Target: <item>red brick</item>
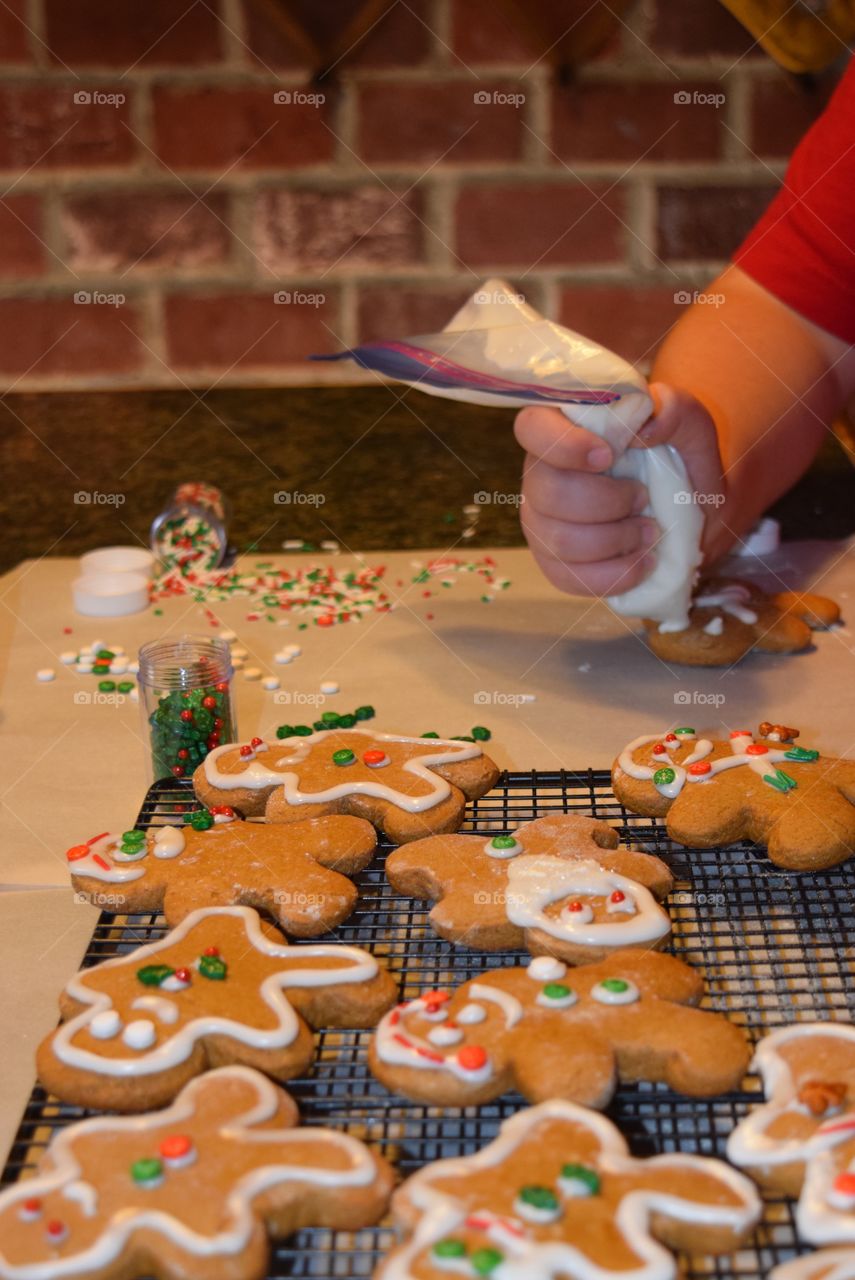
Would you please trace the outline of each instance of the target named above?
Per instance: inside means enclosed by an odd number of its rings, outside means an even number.
[[[410,192],[398,200],[396,194],[381,187],[361,186],[353,188],[325,190],[296,189],[264,192],[258,197],[254,216],[255,242],[260,257],[270,268],[338,270],[379,264],[384,266],[407,265],[423,259],[425,232],[419,220],[421,204],[418,192]]]
[[[521,157],[524,134],[520,107],[504,100],[509,96],[525,95],[525,86],[518,83],[477,82],[445,83],[439,82],[431,84],[372,84],[363,86],[359,98],[358,116],[360,123],[358,151],[369,163],[400,162],[459,164],[489,160],[516,160]],[[475,101],[482,95],[489,95],[489,102]]]
[[[833,87],[833,81],[826,76],[818,83],[814,80],[809,85],[782,75],[770,80],[757,79],[752,83],[750,148],[758,155],[773,158],[784,158],[789,156],[802,136],[821,112],[826,104]]]
[[[4,336],[0,349],[0,369],[4,374],[37,376],[54,375],[97,375],[134,372],[141,366],[144,349],[136,337],[137,317],[134,308],[127,303],[116,307],[108,305],[76,305],[70,297],[55,298],[0,298],[0,329]]]
[[[658,252],[665,259],[726,259],[732,254],[768,204],[775,190],[771,185],[737,187],[661,187],[658,193]]]
[[[457,251],[463,261],[474,267],[520,266],[528,270],[538,266],[616,261],[622,258],[625,234],[617,215],[623,216],[623,200],[620,191],[611,191],[602,204],[596,197],[608,189],[598,184],[583,185],[556,183],[519,186],[497,185],[474,186],[462,192],[457,205]]]
[[[605,84],[586,82],[567,89],[556,88],[553,94],[553,151],[564,160],[616,160],[630,162],[643,158],[647,160],[696,160],[717,158],[720,150],[720,141],[725,132],[721,110],[709,103],[674,101],[677,93],[722,94],[721,84],[707,83],[675,86],[675,82],[660,84]]]
[[[47,43],[57,61],[75,66],[105,66],[126,69],[136,65],[193,64],[217,61],[221,58],[221,29],[215,13],[216,5],[202,3],[176,4],[176,0],[149,0],[129,6],[109,0],[45,0]]]
[[[350,66],[385,67],[418,65],[426,59],[431,48],[430,11],[428,0],[409,0],[406,5],[397,4],[360,39],[350,46],[342,59],[332,70],[333,77]],[[323,69],[320,61],[306,56],[296,43],[260,4],[245,1],[244,8],[248,44],[261,64],[273,67],[301,67],[316,72]],[[309,36],[322,49],[331,50],[334,40],[342,38],[355,11],[359,7],[358,0],[325,0],[321,7],[316,0],[292,0],[290,7],[298,16]]]
[[[5,0],[0,9],[0,62],[17,64],[30,62],[32,58],[27,23],[27,9],[26,0]]]
[[[575,35],[587,30],[586,18],[599,19],[602,15],[596,13],[596,4],[585,0],[568,6],[567,0],[538,0],[537,4],[528,6],[528,13],[522,5],[515,21],[509,5],[496,4],[494,0],[452,0],[452,49],[464,64],[519,63],[526,69],[536,62],[548,66],[555,62],[568,62]],[[605,17],[615,29],[593,56],[597,58],[618,56],[622,26],[608,12]]]
[[[0,201],[0,277],[26,277],[40,274],[44,268],[47,253],[41,241],[43,236],[43,213],[40,199],[33,195],[10,195]]]
[[[676,288],[672,286],[610,285],[597,286],[578,284],[566,287],[561,294],[559,317],[561,323],[610,348],[631,362],[648,364],[665,333],[679,318],[681,310],[675,300]]]
[[[155,149],[165,164],[174,169],[280,168],[323,163],[331,160],[335,143],[334,135],[323,124],[324,108],[304,102],[276,103],[273,87],[261,89],[157,89],[154,95]],[[289,93],[310,94],[313,90],[293,90]]]
[[[357,325],[359,340],[365,342],[396,336],[413,336],[441,330],[471,293],[473,289],[466,283],[457,288],[436,288],[420,285],[401,286],[389,283],[362,287],[359,292]]]
[[[747,30],[724,7],[720,0],[692,0],[688,3],[671,0],[657,0],[655,19],[650,41],[653,51],[659,54],[693,56],[721,55],[739,57],[747,53],[760,57],[766,56]]]
[[[127,101],[119,106],[74,102],[75,93],[92,92],[86,86],[58,88],[45,84],[0,86],[0,169],[80,167],[89,168],[121,165],[130,162],[137,154],[137,142],[128,128],[129,106]],[[98,91],[121,93],[129,92],[118,85]]]
[[[302,294],[320,293],[325,299],[320,307],[296,301],[285,306],[274,303],[274,287],[264,294],[171,295],[165,302],[165,324],[170,361],[175,367],[220,369],[280,366],[303,362],[310,354],[329,352],[340,345],[335,335],[338,325],[336,296],[322,285],[317,290],[303,289]],[[279,288],[298,292],[291,286],[283,283]]]
[[[62,212],[62,223],[70,249],[69,262],[73,268],[102,271],[152,267],[197,268],[224,261],[229,255],[231,239],[227,224],[228,200],[215,193],[196,203],[188,192],[140,191],[105,192],[69,198]]]

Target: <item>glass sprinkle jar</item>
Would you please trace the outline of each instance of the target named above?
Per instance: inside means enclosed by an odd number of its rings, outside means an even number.
[[[188,481],[178,485],[166,506],[153,521],[150,532],[150,545],[163,570],[179,569],[183,572],[199,569],[205,570],[217,568],[225,559],[228,549],[227,525],[229,516],[228,504],[223,494],[216,486],[201,482]]]
[[[236,724],[232,694],[233,671],[228,643],[222,640],[185,635],[149,642],[140,648],[138,678],[144,730],[150,749],[150,776],[153,780],[189,777],[214,747],[236,740]]]

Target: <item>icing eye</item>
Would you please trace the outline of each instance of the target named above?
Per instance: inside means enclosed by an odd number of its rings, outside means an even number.
[[[387,766],[392,762],[386,752],[379,748],[373,748],[364,752],[362,758],[364,764],[372,768],[379,768]]]
[[[117,1011],[113,1010],[102,1010],[93,1017],[89,1025],[90,1032],[95,1038],[104,1040],[114,1038],[122,1028],[122,1021]]]
[[[616,890],[608,897],[607,908],[607,912],[611,914],[623,913],[628,914],[635,914],[636,906],[632,896],[620,890]]]
[[[514,1212],[520,1217],[527,1221],[538,1224],[547,1224],[555,1221],[562,1215],[562,1207],[559,1198],[551,1188],[532,1185],[521,1188],[514,1202]]]
[[[571,928],[584,926],[592,921],[594,917],[593,909],[589,905],[576,901],[572,901],[563,908],[560,914],[562,922],[566,924]]]
[[[548,983],[536,997],[536,1003],[544,1008],[558,1009],[569,1008],[577,1002],[578,996],[571,988],[561,983]]]
[[[457,1027],[449,1024],[445,1026],[439,1026],[431,1030],[428,1034],[427,1038],[430,1043],[438,1047],[446,1047],[459,1043],[463,1038],[463,1032]]]
[[[472,1025],[482,1023],[486,1018],[486,1010],[481,1006],[475,1003],[471,1003],[464,1006],[462,1010],[457,1014],[457,1022],[464,1025]]]
[[[154,1023],[148,1019],[138,1019],[131,1022],[126,1026],[122,1036],[123,1041],[128,1047],[139,1051],[143,1051],[151,1047],[155,1042],[157,1033]]]
[[[497,835],[487,842],[484,847],[488,856],[500,859],[509,859],[523,852],[522,846],[513,835]]]
[[[620,1005],[633,1003],[640,999],[640,992],[637,986],[630,981],[619,978],[608,978],[594,986],[591,991],[592,998],[603,1004],[610,1005]]]
[[[541,956],[532,960],[526,969],[529,977],[536,981],[549,982],[558,981],[566,975],[567,965],[552,956]]]
[[[560,1189],[565,1196],[572,1197],[585,1197],[599,1194],[601,1187],[601,1180],[597,1171],[591,1167],[575,1163],[566,1163],[562,1168],[558,1183]]]
[[[18,1216],[21,1221],[30,1222],[37,1220],[42,1216],[43,1209],[43,1205],[41,1200],[37,1198],[27,1198],[21,1205],[18,1211]]]

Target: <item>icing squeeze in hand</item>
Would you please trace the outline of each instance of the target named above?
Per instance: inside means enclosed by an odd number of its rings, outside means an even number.
[[[616,457],[611,475],[634,478],[646,486],[650,502],[644,513],[657,519],[662,532],[655,551],[655,568],[640,585],[607,601],[617,613],[661,621],[674,630],[687,628],[692,586],[701,557],[702,507],[692,499],[691,487],[682,457],[670,444],[641,450],[628,448],[637,430],[650,416],[653,406],[645,380],[633,367],[612,352],[558,324],[545,319],[503,280],[490,278],[471,297],[441,332],[398,341],[369,343],[324,359],[353,358],[358,364],[431,394],[475,404],[521,407],[545,403],[559,408],[575,423],[606,440]]]

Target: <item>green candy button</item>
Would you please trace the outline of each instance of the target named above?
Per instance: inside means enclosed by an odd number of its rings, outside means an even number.
[[[136,976],[140,982],[147,986],[160,986],[162,982],[172,975],[175,971],[169,966],[164,964],[158,965],[145,965],[137,970]]]
[[[432,1251],[435,1256],[439,1258],[449,1259],[465,1257],[467,1251],[465,1243],[461,1240],[453,1238],[448,1238],[439,1241],[434,1245]]]
[[[493,838],[490,843],[493,848],[500,849],[509,849],[514,847],[518,843],[513,835],[498,835]]]
[[[491,732],[488,728],[479,725],[472,728],[471,733],[472,737],[477,741],[487,741],[491,739]]]
[[[629,983],[625,980],[617,978],[608,978],[602,981],[601,986],[608,991],[618,994],[626,992],[629,987]]]
[[[137,829],[131,829],[122,833],[121,839],[123,844],[141,844],[146,838],[146,833]]]
[[[679,727],[674,730],[674,733],[679,736],[684,735],[695,735],[695,729],[692,727]]]
[[[162,1162],[156,1158],[144,1158],[134,1162],[131,1166],[131,1177],[137,1184],[145,1184],[159,1181],[163,1175],[163,1169]]]
[[[654,785],[659,786],[672,784],[676,777],[674,769],[670,767],[664,767],[655,771],[653,778]]]
[[[332,760],[335,765],[342,767],[348,766],[354,763],[356,758],[354,753],[351,749],[344,748],[333,752],[332,756]]]
[[[534,1185],[523,1187],[519,1194],[519,1200],[523,1203],[539,1210],[553,1211],[559,1208],[559,1199],[551,1189],[546,1187]]]
[[[189,823],[194,830],[201,831],[210,829],[214,824],[214,819],[208,810],[201,810],[190,815]]]
[[[488,1275],[496,1269],[504,1260],[504,1255],[496,1249],[486,1247],[473,1252],[470,1258],[470,1263],[476,1275]]]
[[[544,996],[548,999],[555,1000],[561,1000],[571,994],[571,989],[564,984],[554,983],[549,983],[544,986],[543,991]]]
[[[356,720],[362,721],[374,718],[375,711],[372,705],[364,705],[357,708],[355,712],[355,716]]]
[[[293,726],[287,725],[281,725],[276,730],[276,737],[279,739],[283,739],[294,735],[294,730]]]
[[[563,1166],[561,1172],[562,1179],[582,1183],[588,1190],[590,1194],[597,1194],[600,1190],[601,1182],[598,1173],[590,1167],[574,1163],[568,1163]]]
[[[218,956],[210,956],[204,955],[200,957],[198,964],[198,970],[201,976],[210,980],[220,981],[225,979],[227,975],[227,964]]]

